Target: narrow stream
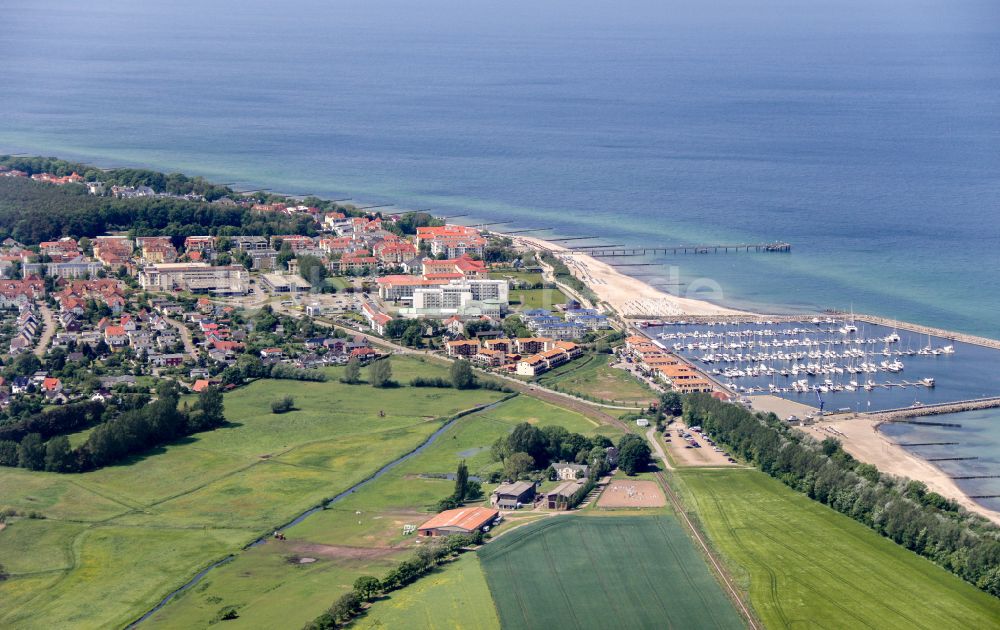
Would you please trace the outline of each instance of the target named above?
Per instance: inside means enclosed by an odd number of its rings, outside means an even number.
[[[433,432],[425,441],[409,452],[378,469],[375,473],[319,505],[309,509],[275,530],[282,532],[298,524],[308,517],[330,505],[337,503],[379,478],[392,469],[422,452],[436,441],[438,437],[460,419],[468,415],[489,410],[508,400],[511,396],[506,396],[495,402],[479,406],[455,415],[438,429]],[[157,612],[177,596],[198,584],[210,571],[235,559],[238,554],[230,554],[199,572],[189,581],[166,596],[157,605],[127,626],[127,630],[137,626]],[[266,542],[274,534],[266,534],[244,547],[243,550],[250,549]]]

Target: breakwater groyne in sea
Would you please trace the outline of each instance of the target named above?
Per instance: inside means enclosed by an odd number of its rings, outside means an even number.
[[[867,414],[869,418],[873,419],[879,422],[893,422],[904,421],[910,418],[935,415],[955,413],[974,410],[1000,407],[1000,396],[945,403],[926,405],[915,407],[892,409]],[[958,425],[941,425],[945,426],[960,426]]]

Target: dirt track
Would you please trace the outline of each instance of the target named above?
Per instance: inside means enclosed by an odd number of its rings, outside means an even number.
[[[365,559],[382,557],[398,552],[398,549],[385,547],[375,548],[338,546],[308,543],[289,544],[287,548],[291,552],[302,556],[347,559]],[[268,541],[280,545],[281,541]]]
[[[611,508],[630,507],[634,508],[653,507],[662,507],[666,505],[666,499],[658,483],[646,480],[616,480],[609,484],[600,497],[597,503],[597,507],[604,508]]]

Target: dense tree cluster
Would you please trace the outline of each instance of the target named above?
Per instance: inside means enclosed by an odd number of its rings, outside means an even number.
[[[209,388],[201,392],[191,410],[181,410],[178,406],[178,391],[173,381],[164,381],[158,389],[158,400],[148,404],[110,409],[97,402],[83,402],[50,409],[21,421],[0,426],[0,465],[18,466],[32,470],[45,470],[55,472],[80,472],[102,467],[186,435],[220,426],[224,423],[222,394],[217,388]],[[72,449],[67,434],[90,427],[94,428],[81,446]]]
[[[141,186],[148,186],[155,191],[178,195],[196,194],[204,196],[207,200],[212,201],[232,193],[227,187],[215,185],[200,177],[189,177],[179,173],[166,174],[146,169],[125,168],[101,170],[89,165],[51,158],[41,157],[19,157],[11,156],[0,160],[0,164],[16,170],[24,171],[29,175],[47,172],[57,176],[66,176],[75,172],[80,175],[87,181],[102,182],[109,186],[115,185],[136,187]]]
[[[629,475],[633,475],[646,469],[649,465],[651,454],[650,448],[646,440],[637,435],[631,433],[623,435],[618,444],[618,468]]]
[[[402,215],[398,221],[392,224],[389,224],[388,229],[401,236],[408,235],[415,235],[418,227],[439,226],[444,225],[444,220],[436,219],[428,213],[424,212],[412,212]]]
[[[9,236],[25,244],[32,244],[65,236],[80,237],[93,237],[110,232],[123,230],[135,235],[165,235],[173,237],[174,245],[180,245],[187,236],[203,234],[231,235],[316,234],[315,220],[308,216],[289,216],[278,213],[256,213],[245,207],[226,207],[210,203],[171,198],[152,198],[118,199],[88,195],[86,189],[80,185],[55,186],[22,178],[0,178],[0,237]]]
[[[422,348],[425,344],[424,339],[425,333],[432,337],[438,334],[440,323],[431,320],[395,318],[386,324],[384,336],[397,340],[404,345],[415,348]]]
[[[543,471],[554,461],[565,461],[589,465],[595,478],[609,469],[606,448],[612,446],[611,440],[601,435],[590,437],[570,432],[562,426],[547,426],[540,428],[528,423],[519,423],[509,435],[498,438],[491,447],[491,452],[495,460],[504,463],[504,477],[510,480],[515,480],[526,476],[533,471]]]
[[[267,378],[316,382],[325,382],[328,378],[327,374],[320,370],[307,368],[299,368],[289,364],[281,363],[265,364],[256,355],[244,354],[239,357],[236,364],[226,367],[220,374],[220,381],[226,385],[241,385],[246,379]]]
[[[787,427],[773,414],[757,415],[739,406],[723,403],[706,394],[685,396],[684,415],[689,425],[698,424],[735,453],[789,486],[864,524],[908,549],[926,557],[991,594],[1000,596],[1000,529],[977,515],[965,512],[953,502],[928,490],[922,483],[881,474],[874,466],[858,462],[843,450],[837,440],[829,438],[820,443]]]
[[[27,435],[31,433],[38,433],[42,439],[47,439],[53,436],[82,430],[99,422],[104,411],[104,405],[98,402],[87,401],[50,408],[20,421],[0,424],[0,441],[10,441],[19,442]]]

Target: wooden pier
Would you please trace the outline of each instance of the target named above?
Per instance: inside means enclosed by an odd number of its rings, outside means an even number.
[[[787,253],[791,252],[791,244],[784,242],[763,243],[723,244],[666,246],[652,247],[612,248],[599,246],[587,247],[576,247],[569,253],[578,254],[584,254],[594,257],[619,257],[661,255],[728,253],[748,252]]]

